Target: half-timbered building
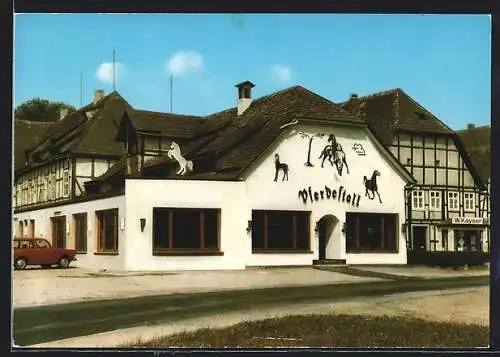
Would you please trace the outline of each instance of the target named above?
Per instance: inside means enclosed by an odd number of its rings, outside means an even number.
[[[431,252],[449,251],[454,252],[487,252],[489,248],[490,231],[489,226],[489,197],[487,184],[489,177],[485,174],[479,174],[483,157],[477,159],[477,164],[474,166],[475,152],[469,155],[462,142],[469,142],[469,132],[459,135],[442,122],[435,116],[399,88],[363,97],[354,94],[341,106],[364,119],[373,130],[378,139],[413,176],[418,183],[405,194],[406,213],[407,245],[410,252],[424,251]]]

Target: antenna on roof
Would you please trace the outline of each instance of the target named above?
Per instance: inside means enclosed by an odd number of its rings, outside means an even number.
[[[170,112],[173,113],[172,109],[173,103],[173,93],[172,95],[173,87],[173,76],[171,73],[170,78]]]
[[[80,107],[84,106],[83,105],[83,70],[81,70],[80,77]]]
[[[113,57],[112,66],[113,66],[112,70],[113,76],[113,91],[115,91],[115,62],[115,51],[113,48]]]

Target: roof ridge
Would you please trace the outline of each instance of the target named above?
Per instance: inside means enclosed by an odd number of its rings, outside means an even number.
[[[404,92],[401,88],[397,87],[397,88],[388,89],[363,96],[359,96],[355,99],[360,100],[369,99],[375,97],[387,95],[392,94],[399,91],[404,93]],[[347,101],[342,102],[340,103],[345,103],[349,101],[347,100]]]
[[[133,108],[134,111],[137,112],[141,112],[153,114],[158,114],[168,116],[188,117],[195,118],[199,118],[201,119],[205,117],[203,116],[186,114],[169,113],[167,112],[154,111],[145,109],[137,109]]]
[[[15,122],[20,122],[28,124],[48,124],[52,125],[56,123],[58,122],[56,121],[49,122],[41,121],[36,121],[26,120],[22,119],[14,118]]]

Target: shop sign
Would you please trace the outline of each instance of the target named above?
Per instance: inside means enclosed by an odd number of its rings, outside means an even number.
[[[484,218],[480,217],[453,217],[451,220],[452,224],[456,224],[475,225],[480,225],[485,223],[484,220]]]

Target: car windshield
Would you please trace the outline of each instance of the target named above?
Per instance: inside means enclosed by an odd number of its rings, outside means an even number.
[[[47,241],[43,240],[37,240],[36,243],[36,247],[39,248],[50,248],[50,246]]]

